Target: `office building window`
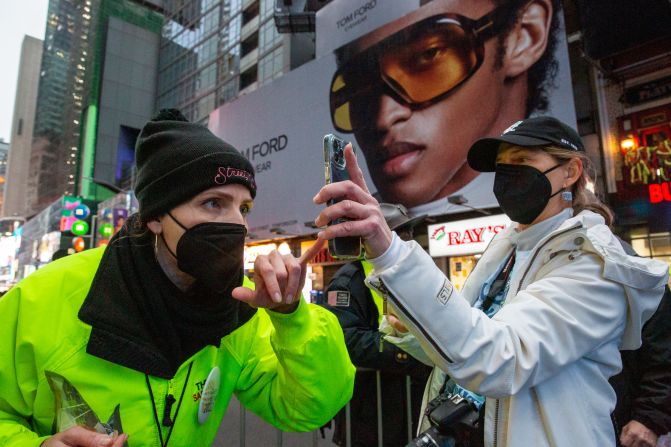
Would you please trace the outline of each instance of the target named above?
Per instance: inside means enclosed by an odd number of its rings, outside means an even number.
[[[257,81],[257,66],[255,65],[250,68],[240,75],[240,90],[244,90],[244,89],[252,84]]]

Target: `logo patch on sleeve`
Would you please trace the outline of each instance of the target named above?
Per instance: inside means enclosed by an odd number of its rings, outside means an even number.
[[[349,307],[350,303],[350,291],[329,291],[327,295],[327,301],[330,306],[337,307]]]
[[[439,303],[443,305],[446,305],[450,298],[453,292],[454,288],[452,284],[446,279],[436,298]]]

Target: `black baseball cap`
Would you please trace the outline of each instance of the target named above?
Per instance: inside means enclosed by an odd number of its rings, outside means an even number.
[[[518,121],[505,130],[500,137],[480,139],[471,146],[467,158],[469,164],[474,170],[482,172],[491,172],[495,171],[497,152],[502,143],[525,147],[539,147],[551,145],[578,152],[586,152],[582,140],[574,129],[557,119],[552,117],[542,116]]]

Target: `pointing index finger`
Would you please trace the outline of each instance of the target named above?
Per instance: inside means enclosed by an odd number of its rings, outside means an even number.
[[[301,255],[298,261],[301,266],[302,267],[306,266],[309,261],[313,259],[316,254],[322,249],[324,243],[324,239],[318,237],[314,244],[307,250]]]

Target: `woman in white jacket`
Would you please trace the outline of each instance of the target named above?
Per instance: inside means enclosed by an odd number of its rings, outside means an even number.
[[[338,197],[347,199],[324,209],[315,221],[320,226],[343,216],[352,220],[323,229],[321,237],[362,236],[367,257],[375,267],[366,282],[386,297],[395,313],[414,336],[425,353],[437,367],[427,388],[430,399],[441,390],[465,397],[478,408],[485,402],[485,445],[490,446],[590,446],[598,447],[616,444],[610,414],[615,404],[615,395],[607,380],[621,369],[620,349],[634,349],[640,345],[641,327],[656,309],[669,275],[665,263],[627,256],[609,228],[613,214],[585,187],[591,181],[586,169],[588,161],[580,136],[572,129],[554,118],[540,117],[516,122],[499,137],[477,141],[468,154],[469,165],[479,171],[495,171],[494,193],[504,212],[516,223],[495,236],[461,291],[457,291],[417,243],[402,241],[387,228],[377,203],[368,191],[351,149],[345,151],[352,181],[326,185],[313,199],[317,204]]]

